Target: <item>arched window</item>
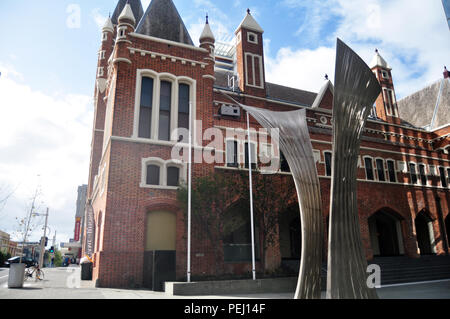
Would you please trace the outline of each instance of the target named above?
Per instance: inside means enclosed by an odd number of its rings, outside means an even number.
[[[427,177],[425,171],[425,166],[424,164],[420,164],[418,165],[419,169],[419,173],[421,182],[422,185],[426,186],[427,184]]]
[[[386,161],[387,165],[389,178],[389,181],[395,183],[396,181],[396,179],[395,164],[393,160],[388,160]]]
[[[189,105],[190,97],[190,86],[186,84],[182,83],[179,86],[178,107],[178,127],[181,128],[189,129],[189,115],[190,109]]]
[[[147,165],[147,169],[146,180],[147,185],[160,185],[160,166],[153,164],[149,164],[151,165]]]
[[[376,159],[376,166],[378,178],[379,181],[384,181],[386,180],[385,177],[384,160],[382,159]]]
[[[373,163],[373,162],[372,158],[368,157],[365,157],[364,160],[366,175],[366,179],[369,180],[374,180]]]
[[[226,163],[227,167],[238,167],[238,141],[234,140],[227,140],[226,143]]]
[[[168,81],[161,81],[160,86],[161,84],[160,91],[160,102],[159,125],[159,140],[163,140],[168,141],[170,140],[170,120],[171,116],[172,94],[172,83]]]
[[[332,153],[328,151],[326,151],[325,153],[324,151],[325,169],[326,176],[331,176],[332,172]]]
[[[153,105],[153,99],[154,79],[149,77],[142,77],[141,92],[140,104],[139,119],[139,128],[138,137],[149,138],[151,137],[152,109]]]
[[[180,182],[180,168],[175,166],[168,166],[167,169],[167,186],[179,186]]]
[[[164,160],[160,158],[153,157],[142,159],[142,171],[140,187],[154,188],[165,189],[175,189],[179,186],[181,182],[186,180],[186,166],[181,161],[171,160]]]
[[[410,172],[411,182],[413,184],[417,184],[418,181],[416,169],[416,164],[414,163],[409,163],[409,168]]]
[[[144,138],[163,141],[180,141],[179,137],[172,136],[172,133],[178,128],[182,128],[189,129],[189,117],[191,109],[195,110],[195,96],[196,84],[195,80],[183,76],[177,77],[169,73],[157,73],[151,70],[137,70],[137,77],[133,137]],[[195,122],[195,112],[192,113],[192,122]]]
[[[439,167],[439,173],[441,181],[441,186],[443,187],[447,187],[448,183],[447,185],[447,180],[445,174],[445,169],[443,167]]]

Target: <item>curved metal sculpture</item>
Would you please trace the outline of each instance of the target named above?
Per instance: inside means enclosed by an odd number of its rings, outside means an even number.
[[[302,237],[302,244],[300,268],[295,298],[321,299],[321,269],[324,237],[323,216],[321,206],[320,186],[306,119],[306,109],[287,112],[275,112],[263,109],[247,106],[239,104],[264,127],[270,130],[272,128],[279,129],[279,145],[288,163],[295,182],[299,202]]]
[[[359,154],[361,137],[365,123],[373,105],[381,90],[378,81],[370,69],[361,58],[340,40],[337,39],[337,48],[333,110],[333,148],[331,194],[329,228],[328,264],[327,283],[327,298],[378,298],[375,289],[367,287],[367,263],[362,245],[358,215],[356,191],[357,162]]]

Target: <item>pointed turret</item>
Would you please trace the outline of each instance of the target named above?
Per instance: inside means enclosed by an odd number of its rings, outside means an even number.
[[[391,72],[392,69],[383,57],[382,57],[379,52],[376,48],[375,54],[369,66],[376,76],[382,88],[382,92],[376,101],[376,113],[377,117],[387,122],[399,124],[400,120],[398,117],[398,110],[394,87]]]
[[[247,9],[247,14],[238,27],[236,31],[237,32],[242,28],[244,28],[248,30],[253,31],[260,33],[264,33],[264,31],[261,27],[256,21],[253,17],[250,12],[250,9]]]
[[[136,19],[134,15],[130,4],[128,3],[127,3],[121,13],[118,18],[119,25],[123,23],[128,23],[134,26],[136,25]]]
[[[172,1],[173,0],[152,0],[136,29],[136,32],[141,34],[163,39],[182,43],[190,45],[194,45],[185,25],[176,8]]]
[[[201,45],[202,42],[210,42],[215,43],[215,38],[211,30],[208,19],[208,16],[206,16],[206,22],[203,30],[201,35],[199,39]]]
[[[236,36],[236,47],[237,69],[239,77],[239,88],[243,91],[256,96],[265,97],[266,95],[264,60],[263,39],[263,35],[264,31],[252,16],[249,9],[247,9],[247,14],[235,32]]]
[[[133,15],[136,21],[136,24],[140,21],[144,13],[144,11],[140,0],[120,0],[117,5],[111,18],[112,23],[116,25],[118,24],[118,19],[126,5],[127,4],[129,4],[133,13]]]
[[[391,70],[392,69],[385,60],[379,53],[378,49],[375,50],[376,53],[371,62],[369,66],[372,69],[376,67],[379,67],[387,70]]]
[[[108,17],[102,29],[103,32],[108,32],[113,33],[114,31],[114,27],[112,22],[111,17]]]

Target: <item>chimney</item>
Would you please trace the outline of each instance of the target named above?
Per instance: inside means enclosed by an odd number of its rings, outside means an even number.
[[[444,69],[443,76],[444,74],[444,79],[446,79],[450,77],[450,73],[447,69],[445,65],[444,67]]]

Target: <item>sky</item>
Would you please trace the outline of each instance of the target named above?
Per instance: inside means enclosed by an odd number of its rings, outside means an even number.
[[[98,52],[102,27],[107,16],[114,11],[117,0],[76,1],[56,0],[31,1],[27,0],[0,1],[0,23],[2,30],[0,45],[0,181],[0,199],[11,194],[6,203],[0,205],[0,229],[16,237],[18,227],[16,218],[23,218],[30,209],[32,196],[38,188],[39,195],[36,202],[36,211],[43,214],[49,206],[49,229],[52,237],[56,230],[57,242],[67,241],[73,237],[77,190],[78,185],[87,184],[93,119],[93,96]],[[217,41],[228,42],[233,40],[234,32],[244,17],[247,7],[264,30],[266,81],[315,92],[319,91],[326,73],[333,80],[336,37],[340,38],[369,64],[377,48],[391,68],[398,100],[440,79],[445,65],[450,66],[450,32],[441,0],[290,0],[275,1],[237,0],[223,1],[213,0],[173,0],[193,40],[197,45],[207,14]],[[35,228],[30,239],[37,241],[42,234],[43,216],[34,218]],[[151,0],[142,0],[144,11]]]

